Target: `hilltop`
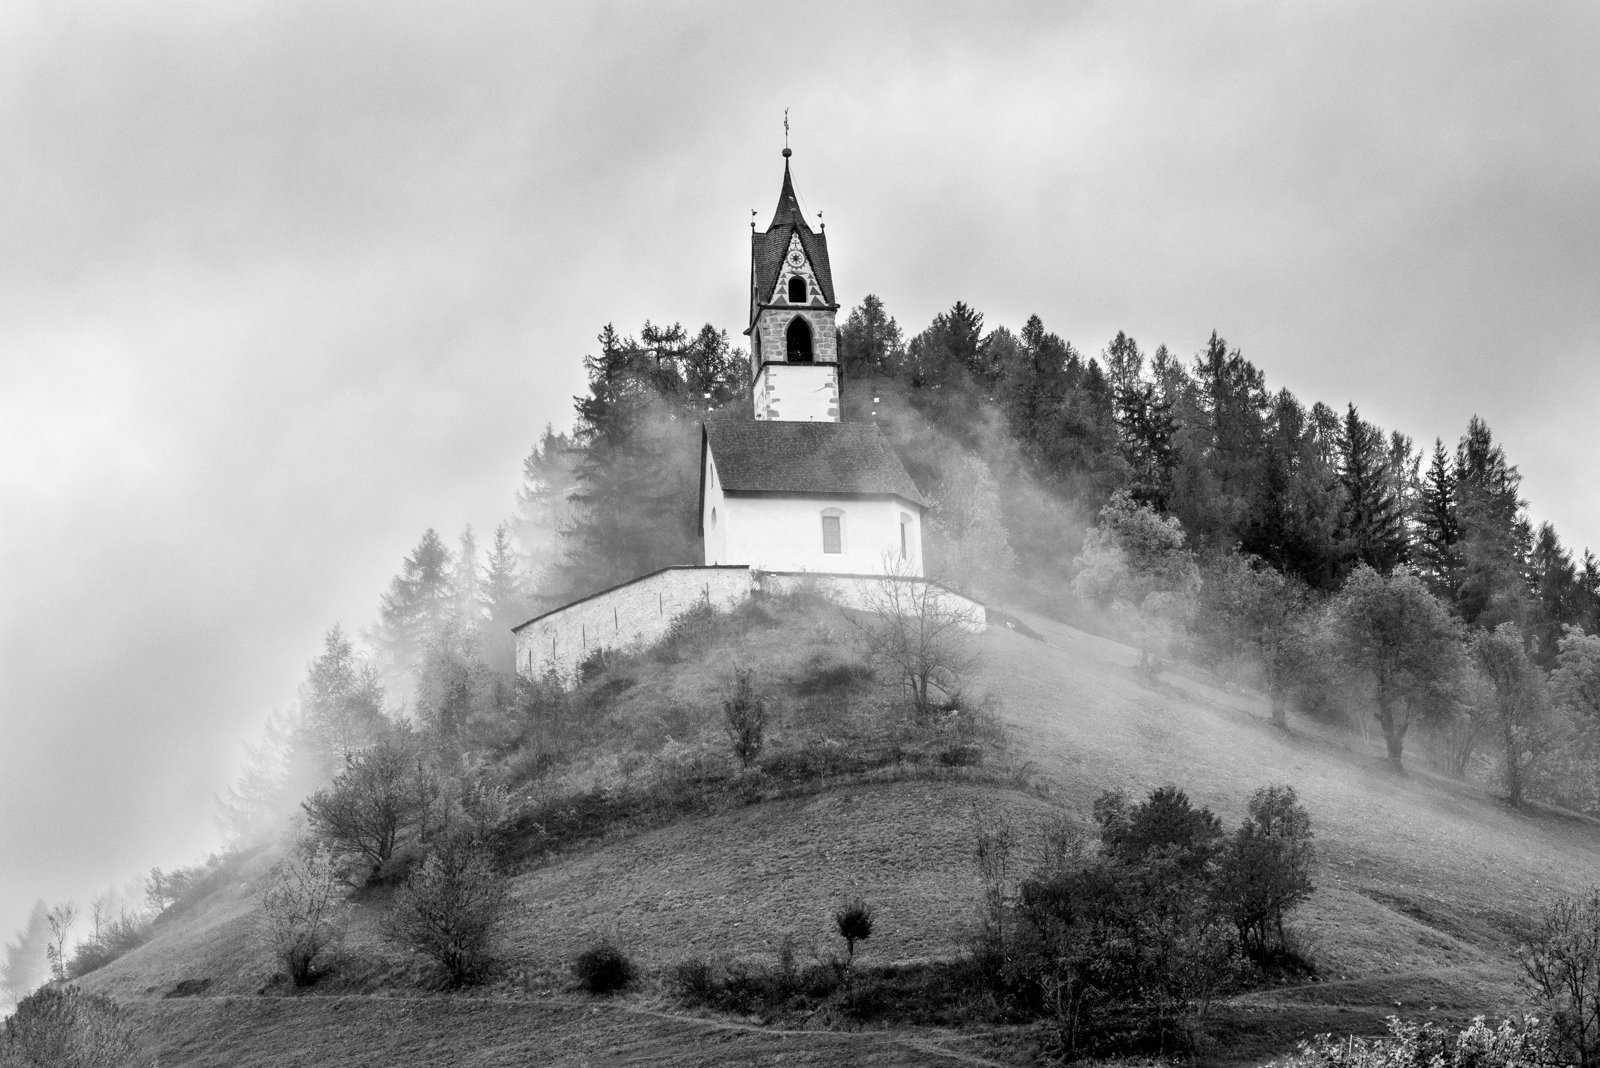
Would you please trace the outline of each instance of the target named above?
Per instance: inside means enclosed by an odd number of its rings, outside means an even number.
[[[1600,870],[1600,825],[1561,813],[1512,811],[1484,789],[1417,768],[1401,778],[1386,767],[1379,742],[1297,722],[1289,733],[1271,727],[1263,699],[1185,668],[1149,681],[1131,648],[1031,614],[1024,617],[1037,638],[997,627],[982,637],[985,660],[973,687],[993,696],[1006,737],[982,767],[917,771],[883,766],[650,827],[618,830],[535,861],[515,879],[518,912],[505,977],[477,995],[432,994],[419,985],[423,970],[377,937],[383,893],[363,893],[340,971],[299,998],[275,993],[272,962],[253,935],[253,882],[271,858],[259,855],[239,864],[227,883],[163,927],[155,940],[81,981],[130,1005],[147,1025],[145,1040],[164,1065],[613,1063],[649,1064],[884,1063],[1014,1062],[1025,1044],[1019,1028],[872,1027],[847,1034],[685,1011],[653,980],[614,1001],[595,1001],[569,990],[565,969],[574,954],[602,933],[617,939],[651,977],[691,954],[769,962],[788,935],[804,954],[833,952],[828,912],[844,892],[873,901],[880,920],[862,963],[911,967],[962,953],[981,889],[972,860],[974,810],[1004,815],[1026,829],[1063,814],[1086,825],[1092,800],[1106,788],[1137,794],[1171,781],[1232,824],[1257,786],[1293,783],[1312,815],[1317,838],[1316,894],[1292,919],[1317,966],[1317,976],[1235,996],[1212,1008],[1210,1063],[1257,1063],[1317,1031],[1378,1032],[1391,1012],[1453,1020],[1516,1012],[1525,1002],[1513,950],[1549,896],[1581,892]],[[740,653],[779,672],[851,637],[815,613],[748,633]],[[706,698],[731,650],[714,644],[634,689],[641,716],[651,696],[680,708]]]

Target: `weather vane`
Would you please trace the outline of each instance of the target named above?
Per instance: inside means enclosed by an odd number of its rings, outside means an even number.
[[[789,148],[788,142],[789,128],[789,120],[788,116],[789,112],[789,108],[785,107],[784,114],[785,150]]]

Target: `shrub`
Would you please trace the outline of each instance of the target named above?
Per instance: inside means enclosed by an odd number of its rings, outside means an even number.
[[[44,986],[20,1001],[0,1032],[0,1064],[10,1068],[138,1068],[155,1063],[138,1052],[134,1038],[136,1029],[128,1012],[104,995],[82,993],[76,986]]]
[[[330,786],[317,792],[303,804],[313,834],[338,860],[364,868],[357,882],[377,876],[409,834],[423,823],[437,796],[438,784],[423,765],[419,751],[408,734],[398,733],[347,759],[346,766]]]
[[[853,962],[856,942],[869,939],[873,932],[874,922],[874,914],[870,906],[862,898],[854,898],[843,903],[834,913],[834,921],[839,934],[847,943],[847,961]]]
[[[627,989],[637,980],[636,969],[632,961],[620,947],[608,938],[600,940],[578,955],[573,964],[573,971],[581,988],[594,995],[609,995]]]
[[[1507,1020],[1496,1028],[1489,1028],[1481,1016],[1474,1019],[1468,1027],[1455,1034],[1434,1023],[1412,1024],[1391,1016],[1388,1021],[1389,1037],[1368,1039],[1355,1037],[1337,1038],[1327,1033],[1301,1045],[1296,1055],[1272,1063],[1271,1068],[1481,1068],[1542,1068],[1547,1065],[1586,1063],[1551,1059],[1548,1032],[1535,1020],[1522,1025]]]
[[[599,678],[620,662],[620,652],[610,647],[597,647],[585,655],[579,663],[577,675],[579,683],[589,683]]]
[[[116,919],[108,922],[78,945],[68,966],[69,977],[77,978],[105,966],[148,941],[151,936],[151,922],[148,916],[141,913],[132,914],[124,913]]]
[[[683,1000],[694,1005],[709,1005],[717,995],[718,986],[714,967],[702,957],[695,956],[683,959],[675,965],[670,975],[671,985]]]
[[[1547,1014],[1555,1050],[1564,1058],[1560,1063],[1589,1066],[1600,1065],[1600,887],[1582,898],[1557,900],[1551,907],[1534,941],[1520,948],[1519,956]]]
[[[744,768],[749,768],[763,748],[767,713],[766,699],[755,687],[753,670],[743,667],[735,667],[732,691],[723,699],[724,729],[732,748]]]
[[[1258,790],[1249,803],[1249,818],[1241,825],[1225,850],[1218,876],[1217,894],[1237,928],[1241,950],[1259,963],[1288,952],[1289,946],[1284,927],[1285,914],[1312,894],[1311,870],[1314,858],[1310,817],[1291,786],[1271,786]]]
[[[680,613],[671,620],[667,632],[652,650],[656,659],[665,664],[677,664],[697,651],[713,636],[719,613],[706,596],[691,607]]]
[[[384,918],[384,933],[393,941],[421,953],[433,960],[443,971],[450,986],[460,987],[483,981],[491,975],[497,960],[498,941],[511,905],[509,879],[497,869],[487,848],[460,835],[445,838],[397,893],[392,910]]]
[[[349,910],[340,892],[342,883],[337,866],[328,850],[309,839],[298,844],[291,854],[273,867],[261,896],[260,930],[294,988],[310,986],[317,978],[317,962],[337,948]]]

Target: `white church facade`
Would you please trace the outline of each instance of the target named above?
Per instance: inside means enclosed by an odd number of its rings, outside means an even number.
[[[597,650],[647,644],[664,636],[674,617],[704,601],[728,608],[759,590],[782,590],[804,581],[821,586],[846,605],[860,605],[867,583],[924,581],[922,526],[926,503],[875,422],[841,422],[836,302],[825,234],[807,225],[795,196],[786,147],[784,180],[776,213],[766,232],[753,232],[749,322],[751,389],[750,410],[714,414],[702,426],[698,515],[702,561],[663,569],[548,612],[516,627],[518,672],[533,678],[552,670],[566,677]],[[982,628],[983,605],[940,588],[937,595]]]

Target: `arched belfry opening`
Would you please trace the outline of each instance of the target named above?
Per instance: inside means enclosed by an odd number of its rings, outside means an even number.
[[[791,363],[813,363],[813,347],[812,330],[803,317],[796,316],[790,323],[786,332],[787,361]]]
[[[807,286],[805,279],[798,276],[792,276],[788,283],[788,299],[790,303],[801,304],[807,303],[808,299]]]

